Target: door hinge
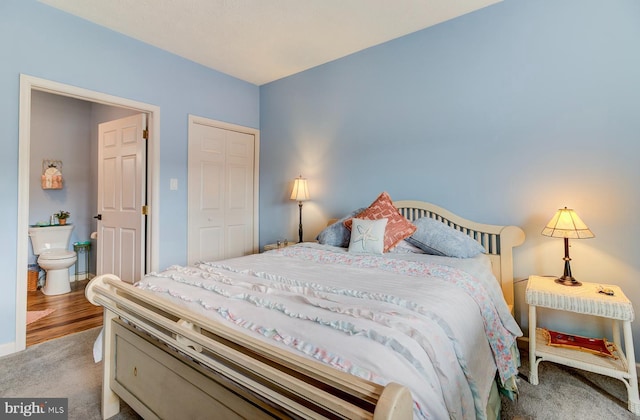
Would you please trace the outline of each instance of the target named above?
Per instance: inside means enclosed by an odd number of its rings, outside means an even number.
[[[149,215],[149,207],[150,206],[144,205],[142,207],[142,214],[145,215]]]
[[[147,129],[143,130],[143,138],[147,140],[148,140],[149,136],[149,131],[150,130]]]

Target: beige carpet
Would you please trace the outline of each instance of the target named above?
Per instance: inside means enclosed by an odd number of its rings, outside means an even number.
[[[94,363],[92,349],[94,341],[100,331],[100,327],[92,329],[48,341],[28,347],[26,350],[6,356],[0,357],[0,396],[31,398],[36,397],[59,398],[68,398],[68,420],[101,420],[100,409],[100,396],[102,372],[102,363]],[[125,420],[141,419],[123,402],[121,413],[112,419]]]
[[[26,324],[28,325],[35,322],[52,313],[56,310],[52,308],[48,308],[48,309],[40,311],[27,311],[27,320]]]
[[[522,366],[518,385],[520,396],[517,402],[513,402],[503,397],[501,419],[506,420],[567,420],[640,419],[627,410],[627,390],[622,381],[612,378],[548,362],[539,363],[539,384],[535,386],[528,382],[529,367],[527,351],[521,351]]]

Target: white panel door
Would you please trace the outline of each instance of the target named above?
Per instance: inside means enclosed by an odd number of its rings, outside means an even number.
[[[115,274],[125,281],[133,283],[141,278],[144,273],[145,243],[145,217],[142,210],[146,200],[146,141],[143,134],[146,129],[146,114],[139,114],[117,120],[99,124],[98,189],[98,212],[97,265],[96,270],[98,275],[108,273]]]
[[[255,208],[254,191],[255,145],[256,139],[254,134],[191,121],[190,125],[189,140],[188,184],[188,225],[188,263],[192,264],[198,261],[211,261],[250,254],[254,249]]]
[[[250,254],[253,250],[253,228],[254,192],[253,188],[254,174],[254,135],[226,130],[227,137],[226,182],[225,220],[226,258]]]

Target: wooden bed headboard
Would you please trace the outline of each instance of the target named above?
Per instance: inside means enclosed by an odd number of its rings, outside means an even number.
[[[484,248],[491,261],[494,275],[500,284],[507,304],[512,308],[514,303],[513,268],[513,248],[522,244],[525,238],[524,230],[516,226],[505,226],[477,223],[454,214],[448,210],[427,202],[410,200],[394,201],[395,205],[403,216],[412,221],[424,217],[429,217],[442,222],[453,228],[466,234],[481,244]]]

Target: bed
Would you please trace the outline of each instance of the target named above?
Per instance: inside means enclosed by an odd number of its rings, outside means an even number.
[[[360,418],[389,419],[424,418],[499,418],[500,399],[497,395],[496,382],[513,391],[519,362],[514,339],[521,333],[511,314],[513,299],[512,249],[524,241],[524,232],[518,227],[481,224],[469,221],[435,205],[419,201],[395,201],[394,206],[405,219],[415,222],[430,219],[461,233],[481,246],[483,253],[472,258],[459,258],[400,251],[374,255],[353,254],[348,249],[329,244],[305,243],[273,251],[223,261],[203,262],[191,267],[172,266],[160,273],[151,273],[133,287],[110,273],[92,279],[85,292],[91,302],[104,307],[102,415],[106,419],[118,413],[121,398],[144,418]],[[394,247],[410,250],[413,246]]]

